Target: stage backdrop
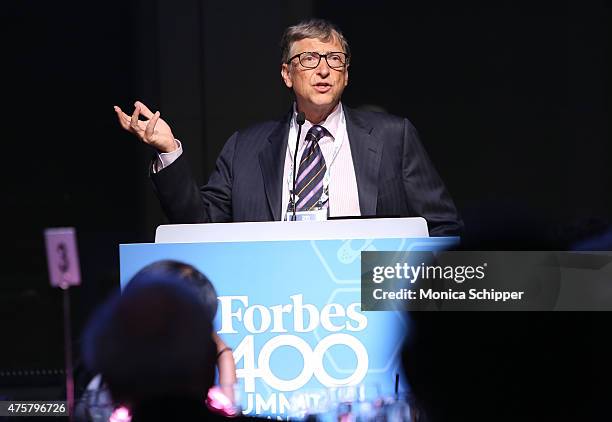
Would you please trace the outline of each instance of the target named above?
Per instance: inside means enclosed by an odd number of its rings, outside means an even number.
[[[455,243],[455,238],[308,240],[161,244],[126,244],[120,246],[122,288],[136,272],[146,265],[161,259],[173,259],[192,264],[208,276],[218,291],[219,306],[215,323],[217,332],[233,350],[241,392],[240,399],[244,413],[301,416],[305,410],[322,410],[340,401],[384,395],[393,393],[396,374],[401,374],[399,355],[404,336],[410,333],[409,323],[397,312],[362,312],[360,308],[360,251],[444,250]],[[406,391],[408,383],[400,375],[400,388]]]

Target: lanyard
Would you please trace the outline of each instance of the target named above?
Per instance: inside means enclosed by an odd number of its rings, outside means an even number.
[[[331,168],[337,157],[345,137],[346,137],[345,122],[344,114],[342,112],[335,139],[333,141],[333,148],[330,162],[326,164],[326,171],[323,180],[323,192],[318,203],[318,208],[321,209],[329,199],[329,186],[331,178]],[[289,206],[293,207],[291,191],[293,190],[293,175],[294,171],[293,162],[291,159],[290,164],[290,168],[289,177],[287,178],[287,182],[289,193]],[[307,142],[300,142],[299,151],[298,149],[300,161],[304,151]],[[289,142],[288,145],[290,156],[293,157],[294,152],[293,148],[295,144]]]

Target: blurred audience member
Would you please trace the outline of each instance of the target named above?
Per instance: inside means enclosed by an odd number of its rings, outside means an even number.
[[[219,347],[212,336],[214,310],[202,303],[209,299],[212,287],[206,278],[189,265],[165,261],[145,268],[135,276],[120,296],[106,303],[89,324],[84,337],[84,359],[89,368],[102,375],[115,403],[124,405],[132,414],[132,420],[202,420],[221,419],[221,416],[211,413],[205,405],[204,400],[214,381],[215,369]]]
[[[143,268],[132,278],[126,287],[126,291],[146,283],[158,281],[168,281],[187,284],[193,286],[211,321],[215,318],[218,306],[217,293],[212,283],[204,274],[191,265],[173,260],[162,260],[153,263]],[[236,382],[236,369],[232,351],[213,330],[212,335],[216,345],[217,353],[218,384],[224,394],[233,400],[233,386]]]
[[[610,355],[607,338],[612,314],[603,312],[412,312],[410,316],[411,326],[402,354],[404,369],[412,391],[425,413],[427,422],[468,421],[554,421],[563,420],[581,421],[604,420],[601,416],[606,411],[609,387]],[[486,210],[479,208],[474,212],[464,212],[468,232],[461,245],[461,250],[552,250],[565,250],[577,239],[585,239],[588,234],[600,232],[604,225],[599,223],[568,225],[551,224],[530,212],[504,211],[500,208]],[[570,230],[554,230],[555,227],[574,227]]]

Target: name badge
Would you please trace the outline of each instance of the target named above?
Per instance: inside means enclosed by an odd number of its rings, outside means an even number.
[[[287,221],[324,221],[327,220],[327,213],[328,209],[327,208],[321,209],[309,211],[299,211],[295,212],[295,220],[293,218],[293,213],[291,212],[287,213],[286,217]]]

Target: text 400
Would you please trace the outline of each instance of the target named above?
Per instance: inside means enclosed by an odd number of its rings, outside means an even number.
[[[368,371],[368,356],[366,348],[358,339],[350,335],[341,333],[334,333],[321,340],[313,350],[308,343],[301,338],[294,335],[279,335],[266,342],[261,349],[257,361],[257,368],[255,363],[254,339],[252,335],[245,336],[234,352],[234,357],[236,364],[243,359],[243,367],[236,370],[237,377],[244,379],[245,392],[255,392],[255,379],[260,378],[271,387],[280,391],[294,391],[304,386],[314,375],[321,384],[327,387],[334,387],[358,384],[362,381]],[[294,379],[286,380],[277,377],[270,368],[270,359],[272,354],[277,348],[284,346],[291,346],[301,353],[304,363],[302,370]],[[352,374],[347,377],[339,379],[328,374],[323,363],[323,357],[327,350],[334,345],[342,345],[351,348],[357,357],[357,364]]]

